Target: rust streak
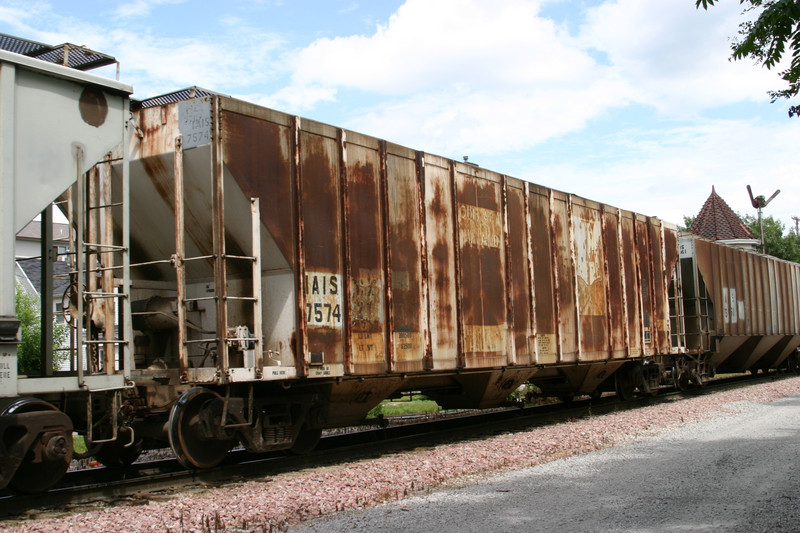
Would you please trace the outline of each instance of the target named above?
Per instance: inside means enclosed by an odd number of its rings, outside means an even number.
[[[350,247],[350,230],[351,224],[348,198],[347,154],[346,134],[343,129],[337,129],[337,142],[339,158],[339,178],[342,225],[342,246],[341,250],[344,262],[343,269],[344,300],[343,306],[344,348],[344,357],[345,373],[352,374],[354,370],[352,347],[353,340],[351,320],[352,315],[351,311],[352,301],[351,285],[348,280],[352,279]]]
[[[394,372],[395,366],[394,335],[394,321],[392,279],[392,257],[391,230],[388,221],[390,215],[389,210],[389,191],[387,161],[387,149],[386,142],[382,140],[379,144],[381,203],[382,220],[386,221],[383,226],[384,256],[385,302],[386,332],[386,363],[388,372]]]
[[[433,363],[432,344],[430,330],[431,326],[430,297],[428,281],[427,245],[427,226],[425,208],[425,164],[423,151],[416,151],[415,173],[417,188],[417,205],[419,224],[421,275],[421,289],[422,301],[420,307],[423,314],[420,326],[424,331],[423,339],[424,345],[423,368],[427,370],[433,370]]]
[[[295,246],[296,284],[296,341],[293,345],[296,351],[295,356],[298,375],[305,378],[309,372],[308,338],[306,308],[305,265],[304,226],[302,204],[303,195],[301,174],[300,155],[301,146],[300,137],[301,119],[295,115],[292,120],[292,170],[293,178],[292,182],[294,191],[293,200],[294,205],[296,242]]]
[[[461,280],[462,276],[461,267],[461,249],[459,235],[460,235],[458,210],[456,207],[453,211],[453,231],[454,253],[456,296],[457,330],[457,367],[460,369],[466,367],[466,360],[464,352],[464,312],[463,308]],[[449,161],[449,175],[453,205],[457,207],[458,192],[456,182],[456,170],[454,161]]]

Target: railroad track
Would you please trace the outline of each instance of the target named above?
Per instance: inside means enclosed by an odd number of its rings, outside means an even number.
[[[130,504],[158,497],[169,497],[173,493],[243,480],[267,477],[307,468],[314,468],[351,460],[371,458],[398,451],[521,430],[581,418],[675,401],[688,397],[718,392],[732,388],[752,385],[792,375],[773,372],[756,376],[737,376],[714,380],[705,387],[686,391],[661,391],[657,396],[637,398],[628,402],[619,402],[614,395],[607,395],[595,400],[590,399],[521,408],[513,408],[357,431],[323,437],[315,451],[307,455],[288,455],[282,452],[255,455],[236,450],[218,467],[207,470],[188,470],[172,458],[136,464],[124,469],[101,468],[71,471],[67,474],[60,486],[44,494],[32,495],[15,495],[7,493],[0,494],[0,517],[34,518],[44,514],[68,513],[91,505]]]

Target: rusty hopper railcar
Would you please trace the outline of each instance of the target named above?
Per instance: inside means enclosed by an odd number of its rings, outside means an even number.
[[[86,82],[102,93],[115,113],[107,131],[93,124],[88,139],[73,135],[87,119],[68,115],[60,122],[71,135],[41,145],[50,154],[75,141],[86,147],[84,159],[66,149],[67,160],[44,179],[46,189],[2,166],[2,318],[0,322],[0,485],[31,491],[46,489],[64,475],[72,429],[85,436],[93,454],[110,467],[130,464],[144,447],[168,445],[188,467],[212,467],[239,441],[251,451],[312,449],[323,428],[359,422],[380,400],[404,391],[424,391],[446,407],[498,406],[520,383],[533,382],[550,395],[569,396],[615,389],[623,396],[651,392],[666,379],[680,386],[702,381],[718,368],[733,371],[777,367],[800,345],[800,266],[688,237],[680,240],[674,225],[482,169],[195,88],[137,103],[129,117],[126,86],[80,77],[71,95],[78,98]],[[71,220],[71,285],[62,301],[72,332],[68,371],[54,369],[51,348],[43,348],[43,377],[16,376],[17,322],[9,305],[14,233],[55,199]],[[10,77],[2,54],[2,149],[19,133],[7,124]],[[14,190],[30,209],[8,222],[13,209],[6,190]],[[46,160],[28,142],[18,159]],[[26,77],[33,67],[7,60]],[[48,124],[31,121],[31,131],[47,131]],[[57,68],[52,79],[70,78]],[[43,249],[53,246],[45,230]]]
[[[322,428],[359,422],[376,403],[400,391],[423,390],[446,407],[487,407],[499,405],[518,385],[531,381],[553,394],[593,393],[624,365],[623,391],[656,385],[659,356],[682,353],[681,336],[671,334],[669,311],[678,257],[677,231],[673,225],[482,169],[194,88],[141,103],[132,115],[138,132],[130,137],[130,252],[136,388],[122,402],[129,417],[120,437],[142,443],[168,439],[181,461],[200,468],[217,464],[236,440],[255,452],[290,447],[300,452],[314,444]],[[87,183],[108,183],[115,203],[121,175],[114,163],[98,166]],[[122,228],[107,232],[95,229],[96,238],[118,242]],[[101,196],[90,194],[86,213],[73,213],[75,219],[87,216]],[[101,342],[96,346],[98,360],[114,357]]]
[[[705,372],[754,372],[783,366],[787,363],[797,369],[797,349],[800,343],[800,265],[775,258],[750,252],[687,235],[680,239],[680,275],[682,280],[681,321],[685,328],[685,343],[690,352],[699,356],[677,361],[692,367],[682,369],[681,378],[688,379],[701,364]]]

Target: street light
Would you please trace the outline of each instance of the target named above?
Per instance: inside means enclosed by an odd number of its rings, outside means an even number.
[[[765,195],[761,195],[754,197],[750,185],[747,185],[747,188],[752,206],[758,210],[758,220],[760,229],[761,243],[761,249],[762,253],[765,253],[765,244],[762,214],[762,210],[780,193],[780,189],[776,190],[770,197],[769,199],[765,199]]]

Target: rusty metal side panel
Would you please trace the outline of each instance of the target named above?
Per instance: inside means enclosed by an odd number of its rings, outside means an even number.
[[[755,296],[753,267],[754,263],[752,255],[747,254],[742,265],[742,279],[746,289],[746,300],[747,304],[744,310],[744,334],[749,336],[753,335],[754,327],[754,322],[756,318],[754,311],[756,301]]]
[[[433,370],[454,369],[458,364],[458,324],[456,288],[454,209],[453,190],[450,181],[449,161],[426,153],[425,158],[425,191],[427,251],[431,339]]]
[[[424,371],[424,357],[426,349],[426,326],[423,311],[421,240],[420,230],[421,224],[419,209],[419,190],[416,173],[416,155],[412,151],[391,145],[386,156],[388,191],[388,219],[391,253],[391,276],[394,360],[394,370],[398,372]]]
[[[164,106],[159,106],[138,110],[132,113],[141,136],[131,134],[131,159],[143,159],[155,156],[174,152],[175,146],[175,138],[178,133],[178,103]]]
[[[800,332],[800,265],[792,265],[792,309],[794,309],[794,331]]]
[[[627,357],[627,343],[624,284],[624,267],[621,254],[619,212],[615,209],[604,207],[602,215],[603,219],[603,235],[607,289],[607,304],[609,339],[609,357],[614,358],[620,358]]]
[[[551,191],[551,234],[553,250],[554,271],[556,284],[556,303],[559,338],[559,346],[560,362],[577,362],[579,353],[578,333],[575,279],[571,222],[571,208],[569,195],[556,191]]]
[[[549,190],[532,184],[529,188],[531,259],[533,264],[534,308],[536,334],[535,343],[536,364],[551,364],[558,362],[558,334],[555,310],[554,269],[554,256],[551,239]]]
[[[796,307],[796,289],[793,285],[793,265],[790,263],[782,263],[784,268],[784,281],[785,285],[784,302],[786,317],[784,323],[785,332],[796,332],[797,330],[794,318]]]
[[[621,212],[621,246],[622,262],[624,269],[624,287],[627,323],[627,351],[629,356],[638,357],[642,355],[642,319],[640,301],[640,288],[639,269],[634,218],[633,214],[629,212]]]
[[[751,296],[751,285],[749,281],[748,270],[748,262],[749,254],[742,254],[735,263],[736,284],[741,287],[743,304],[740,306],[738,316],[739,314],[738,334],[743,335],[750,335],[749,304],[752,301]]]
[[[762,256],[761,258],[764,263],[763,272],[765,284],[764,288],[766,299],[766,304],[765,308],[767,317],[767,332],[771,335],[780,335],[782,331],[781,322],[781,311],[779,301],[780,295],[779,290],[776,261],[768,257]]]
[[[294,265],[294,234],[291,222],[294,218],[292,197],[291,170],[291,131],[287,124],[278,123],[263,117],[258,118],[234,112],[223,112],[221,116],[225,163],[241,189],[248,198],[255,197],[260,198],[260,210],[261,218],[284,258],[290,265]]]
[[[775,322],[774,311],[774,301],[772,297],[772,291],[774,287],[773,271],[772,262],[762,256],[762,277],[761,281],[762,289],[765,298],[764,303],[765,328],[764,330],[767,335],[773,335],[777,333],[774,327]]]
[[[800,332],[800,286],[798,283],[798,276],[800,273],[800,267],[793,264],[788,268],[790,269],[789,278],[789,292],[791,299],[790,305],[792,310],[791,319],[791,330],[795,332]]]
[[[783,333],[788,331],[788,293],[788,289],[786,281],[786,263],[775,261],[777,282],[776,285],[776,291],[779,320],[779,333]]]
[[[578,290],[577,296],[578,300],[580,333],[580,361],[600,361],[608,357],[608,323],[606,311],[606,293],[605,260],[600,205],[573,196],[572,221],[574,238],[575,272]]]
[[[716,329],[715,334],[727,336],[754,336],[795,335],[799,334],[797,282],[799,265],[698,239],[694,244],[698,267],[709,290],[715,311]]]
[[[515,356],[517,365],[528,364],[532,362],[532,352],[529,340],[532,339],[530,290],[528,246],[528,232],[524,193],[521,182],[507,180],[507,212],[509,241],[508,250],[510,277],[509,282],[511,299]]]
[[[386,372],[385,301],[383,218],[381,207],[380,168],[380,158],[377,142],[348,132],[346,167],[348,248],[346,252],[350,271],[349,287],[350,293],[350,308],[347,313],[351,332],[351,349],[354,374],[377,374]]]
[[[782,263],[774,260],[769,260],[774,270],[774,280],[772,284],[773,290],[772,296],[775,303],[775,324],[776,328],[775,333],[780,334],[785,331],[784,326],[784,292],[785,288],[783,283],[782,274]]]
[[[664,284],[666,292],[665,297],[665,322],[670,328],[666,335],[666,350],[672,351],[672,335],[677,333],[681,330],[672,331],[672,322],[670,319],[670,294],[674,298],[676,295],[676,288],[670,289],[672,282],[677,271],[679,259],[678,230],[676,226],[668,225],[662,222],[663,248],[663,262]]]
[[[343,329],[345,318],[343,295],[344,286],[342,259],[341,255],[342,245],[339,180],[339,150],[335,131],[325,132],[321,125],[304,123],[299,140],[300,148],[301,214],[304,227],[303,250],[304,263],[299,274],[304,277],[305,305],[308,351],[305,358],[312,364],[344,364]]]
[[[734,263],[731,258],[732,250],[726,247],[722,247],[718,249],[719,263],[718,261],[721,284],[723,308],[723,334],[728,336],[737,334],[736,327],[738,320],[738,308],[737,301],[739,296],[735,282]]]
[[[668,287],[664,276],[665,268],[663,252],[664,246],[662,235],[662,225],[660,220],[652,218],[647,219],[649,236],[652,279],[652,333],[651,331],[653,353],[658,354],[670,353],[669,316],[667,309],[668,295]]]
[[[731,280],[737,289],[737,297],[732,300],[732,304],[736,305],[735,314],[736,320],[731,322],[733,326],[732,330],[735,335],[746,335],[745,327],[746,321],[745,311],[748,298],[748,287],[745,282],[742,271],[745,258],[744,254],[737,256],[732,253],[730,259],[732,266],[732,276]]]
[[[764,331],[765,324],[764,321],[764,295],[762,286],[760,282],[761,278],[761,274],[762,262],[758,260],[755,255],[748,255],[752,274],[751,283],[752,299],[749,308],[752,314],[751,328],[748,334],[753,335],[757,334],[757,332]]]
[[[647,356],[654,354],[653,343],[653,322],[654,318],[653,307],[653,281],[652,258],[652,245],[650,240],[648,219],[640,215],[635,215],[635,226],[637,257],[637,265],[639,273],[639,303],[641,310],[642,324],[642,339],[643,346],[642,355]]]
[[[482,368],[506,365],[507,359],[507,333],[506,280],[502,201],[502,185],[491,179],[491,174],[467,165],[458,165],[456,175],[456,198],[458,213],[458,240],[460,263],[460,282],[462,305],[462,343],[466,368]]]

